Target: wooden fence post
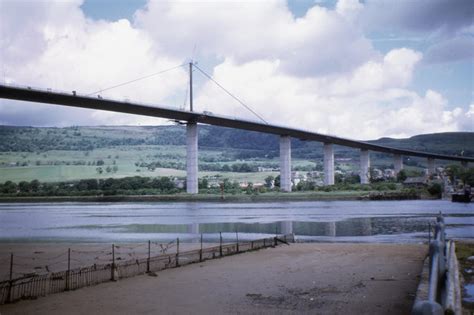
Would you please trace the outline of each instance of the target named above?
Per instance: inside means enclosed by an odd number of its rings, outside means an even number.
[[[70,288],[70,270],[71,254],[71,250],[72,249],[68,248],[68,265],[66,275],[66,290],[67,292]]]
[[[220,236],[220,244],[219,248],[220,256],[221,257],[223,256],[222,243],[222,232],[219,232]]]
[[[10,262],[9,280],[9,286],[7,298],[6,302],[8,303],[12,302],[12,295],[13,277],[13,253],[11,253]]]
[[[179,243],[180,245],[179,240],[179,238],[177,238],[177,244],[176,259],[176,267],[180,266],[179,265]]]
[[[236,248],[238,254],[239,252],[239,243],[238,232],[236,229],[236,243],[237,241]]]
[[[428,245],[430,245],[431,241],[431,222],[429,222],[428,225]]]
[[[150,266],[151,250],[151,242],[149,239],[148,244],[148,250],[147,265],[147,273],[151,272],[150,271]]]
[[[115,247],[113,243],[112,246],[112,258],[111,275],[111,280],[113,281],[117,280],[115,278]]]
[[[203,235],[201,232],[200,243],[200,252],[199,261],[202,262],[203,246]]]

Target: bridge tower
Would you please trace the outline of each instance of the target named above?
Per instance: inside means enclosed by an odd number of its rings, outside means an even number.
[[[196,122],[192,121],[188,121],[186,127],[186,189],[187,193],[192,194],[198,194],[198,127]],[[190,96],[190,111],[193,111],[193,94],[192,71],[192,60],[189,64],[189,72],[190,78],[189,82]]]

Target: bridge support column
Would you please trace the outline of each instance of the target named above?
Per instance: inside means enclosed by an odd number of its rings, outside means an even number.
[[[370,164],[369,151],[367,150],[361,149],[360,152],[360,183],[363,184],[369,184],[370,180],[370,171],[369,173]]]
[[[463,161],[462,160],[461,165],[463,169],[467,169],[468,167],[468,162],[467,161]]]
[[[336,222],[326,222],[325,224],[325,228],[324,235],[326,236],[335,237],[337,234],[336,226]]]
[[[186,189],[187,193],[192,194],[198,194],[198,138],[197,123],[188,123],[186,127],[186,164],[187,172],[186,185]]]
[[[403,168],[403,157],[401,155],[397,154],[395,155],[394,156],[394,167],[395,175],[397,175]]]
[[[292,188],[291,175],[291,138],[288,136],[281,136],[280,139],[280,190],[287,192],[291,192]]]
[[[432,158],[428,158],[427,161],[427,174],[429,175],[433,175],[435,172],[435,160]]]
[[[190,224],[187,224],[186,228],[187,232],[188,233],[195,234],[199,234],[200,230],[200,228],[199,223],[194,223]]]
[[[326,186],[330,185],[334,185],[334,157],[333,144],[328,143],[324,143],[324,148],[323,146],[324,152],[324,185]]]

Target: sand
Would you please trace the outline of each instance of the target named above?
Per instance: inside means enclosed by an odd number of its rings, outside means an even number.
[[[36,300],[21,301],[13,304],[0,306],[0,314],[196,314],[410,314],[424,258],[427,252],[427,245],[371,244],[322,244],[308,243],[287,245],[232,256],[159,272],[156,276],[144,275],[40,298]]]

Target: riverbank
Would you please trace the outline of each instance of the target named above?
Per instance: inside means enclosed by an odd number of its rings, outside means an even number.
[[[298,191],[289,193],[281,192],[271,192],[259,194],[226,194],[223,196],[219,194],[184,194],[186,193],[163,195],[125,195],[103,196],[49,196],[27,197],[0,197],[0,203],[47,202],[155,202],[166,201],[205,202],[252,202],[285,201],[332,201],[355,200],[412,200],[423,199],[428,200],[433,198],[427,195],[411,194],[390,191],[386,192],[380,191],[341,191],[321,192],[308,191],[300,192]]]
[[[107,313],[126,314],[136,313],[145,314],[167,313],[202,314],[216,313],[241,314],[333,314],[345,313],[358,314],[406,314],[410,313],[423,261],[427,251],[427,245],[371,244],[293,244],[232,256],[159,272],[156,278],[144,275],[64,293],[51,295],[37,300],[23,301],[9,305],[0,306],[0,313],[5,314],[99,314]]]

